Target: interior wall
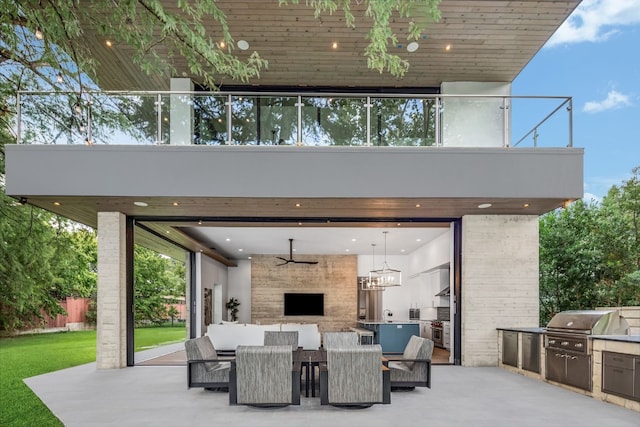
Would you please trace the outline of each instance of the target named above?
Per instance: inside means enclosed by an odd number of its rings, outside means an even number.
[[[319,261],[316,265],[290,263],[282,266],[276,266],[276,258],[272,255],[258,255],[251,257],[251,322],[264,324],[279,323],[317,323],[321,332],[347,330],[357,324],[357,256],[353,255],[297,255],[295,259]],[[324,293],[324,316],[284,316],[284,293]]]
[[[222,319],[227,319],[227,313],[224,305],[228,299],[228,293],[227,289],[228,279],[227,267],[221,263],[199,253],[196,253],[196,269],[198,275],[196,279],[198,294],[196,299],[197,321],[197,325],[196,336],[200,336],[204,334],[207,325],[204,324],[204,310],[203,306],[204,296],[204,289],[207,288],[211,289],[215,297],[214,285],[218,284],[222,286],[222,299],[221,304],[216,304],[216,301],[213,302],[214,318],[216,317],[215,310],[223,309]]]
[[[251,323],[251,260],[237,260],[237,267],[232,267],[228,268],[228,298],[237,298],[240,303],[238,314],[238,323]]]

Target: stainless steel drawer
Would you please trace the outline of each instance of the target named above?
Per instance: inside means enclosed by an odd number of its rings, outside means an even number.
[[[634,360],[633,356],[616,353],[608,352],[603,352],[604,359],[603,361],[604,365],[625,369],[629,369],[633,370]]]

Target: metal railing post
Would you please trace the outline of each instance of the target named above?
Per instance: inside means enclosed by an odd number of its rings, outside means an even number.
[[[371,130],[370,132],[371,124],[371,108],[372,106],[371,101],[371,97],[367,95],[366,100],[366,105],[365,103],[366,111],[366,146],[371,146]]]
[[[22,143],[21,136],[22,136],[22,132],[21,99],[21,94],[19,91],[16,98],[17,102],[17,109],[16,107],[17,115],[17,143],[20,144]]]
[[[441,127],[441,97],[437,96],[435,99],[435,143],[436,147],[442,146]]]
[[[510,148],[509,133],[509,112],[510,108],[507,97],[503,97],[503,108],[502,106],[503,112],[503,148]]]
[[[156,144],[158,145],[162,144],[162,94],[158,92],[156,100],[156,106],[157,110],[156,117],[157,122],[156,129]]]
[[[572,97],[570,97],[569,100],[568,113],[569,111],[569,141],[568,146],[569,148],[573,147],[573,115],[572,111],[573,111],[572,101]]]
[[[227,119],[227,134],[228,134],[227,138],[226,145],[231,145],[232,143],[232,95],[228,93],[227,97],[227,101],[225,104],[227,108],[226,107]]]
[[[297,140],[296,145],[299,146],[303,146],[302,139],[302,102],[302,98],[299,94],[297,97],[297,101],[296,105],[297,109]]]

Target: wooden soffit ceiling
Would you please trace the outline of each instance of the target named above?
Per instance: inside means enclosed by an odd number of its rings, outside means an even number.
[[[226,13],[232,35],[236,41],[245,40],[251,45],[247,51],[236,50],[240,59],[246,59],[254,50],[269,61],[268,69],[261,72],[260,78],[252,80],[249,85],[263,86],[400,87],[436,87],[445,81],[512,81],[577,6],[581,0],[557,1],[549,0],[529,1],[443,0],[440,5],[442,16],[440,22],[431,24],[415,52],[407,52],[407,19],[394,19],[392,25],[400,44],[391,50],[410,62],[410,69],[402,79],[368,69],[363,52],[367,42],[365,37],[370,25],[364,14],[365,2],[352,2],[356,28],[346,28],[343,13],[324,14],[316,20],[311,9],[302,1],[297,5],[278,6],[278,0],[218,0],[217,5]],[[117,45],[107,49],[105,40],[88,29],[93,56],[100,62],[97,79],[103,90],[169,90],[169,75],[147,75],[131,62],[132,52],[127,46]],[[202,78],[190,73],[183,57],[173,57],[177,77],[190,77],[198,84]],[[208,35],[215,39],[221,34],[215,22],[207,25]],[[167,9],[175,8],[176,0],[163,0]],[[219,84],[235,85],[240,83],[221,78]],[[163,50],[160,44],[157,51],[162,56]]]

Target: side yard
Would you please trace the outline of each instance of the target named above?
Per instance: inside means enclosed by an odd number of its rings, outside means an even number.
[[[33,335],[26,335],[0,339],[0,403],[0,426],[62,426],[60,422],[24,383],[22,379],[95,361],[96,353],[96,331],[79,331]],[[173,327],[136,328],[135,333],[135,346],[137,351],[160,345],[184,341],[186,333],[184,325]]]

